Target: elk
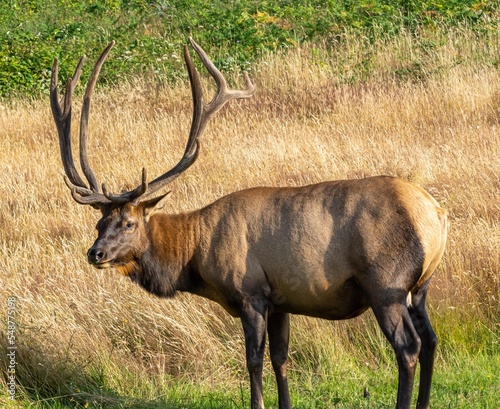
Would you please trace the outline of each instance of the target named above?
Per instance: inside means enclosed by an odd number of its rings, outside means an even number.
[[[115,194],[100,186],[89,164],[87,153],[88,124],[91,99],[100,69],[115,42],[106,48],[96,63],[85,92],[80,125],[80,163],[88,184],[83,181],[73,161],[70,135],[72,94],[79,79],[85,56],[80,60],[60,102],[58,95],[58,59],[53,63],[50,91],[51,108],[57,129],[66,184],[77,202],[101,210],[101,217],[97,224],[98,237],[87,253],[88,263],[99,269],[113,267],[149,292],[160,297],[171,297],[179,291],[192,293],[217,302],[230,314],[241,319],[245,338],[247,367],[250,379],[251,409],[263,408],[262,377],[266,333],[269,340],[270,356],[278,387],[279,409],[291,408],[286,371],[289,339],[289,314],[299,314],[331,320],[351,319],[371,308],[383,332],[394,349],[399,373],[396,408],[410,408],[415,370],[418,361],[421,368],[417,408],[428,408],[434,357],[437,340],[426,311],[426,296],[431,277],[444,252],[447,232],[447,213],[428,192],[417,186],[399,178],[384,176],[326,182],[300,187],[257,187],[232,193],[201,209],[182,214],[169,214],[159,211],[170,192],[155,195],[197,161],[200,146],[199,139],[210,118],[230,100],[251,97],[256,89],[245,72],[246,90],[229,90],[225,79],[200,46],[190,38],[190,43],[217,85],[216,94],[209,103],[205,103],[199,75],[191,60],[187,44],[183,50],[190,81],[194,108],[191,126],[183,156],[173,168],[149,182],[144,168],[141,183],[132,190]]]

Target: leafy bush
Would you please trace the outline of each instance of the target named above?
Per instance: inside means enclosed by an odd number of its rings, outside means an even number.
[[[346,32],[356,32],[373,42],[381,36],[393,36],[404,30],[417,33],[423,27],[441,30],[465,23],[474,27],[479,31],[498,28],[500,0],[481,1],[477,0],[285,0],[274,1],[226,0],[92,0],[84,2],[76,0],[7,0],[0,3],[0,96],[35,95],[46,92],[52,61],[55,56],[64,56],[61,66],[62,77],[67,77],[81,54],[86,53],[93,58],[112,39],[117,41],[115,56],[108,64],[101,81],[118,81],[133,76],[151,76],[158,82],[174,80],[183,73],[180,51],[188,36],[192,35],[204,46],[219,66],[226,70],[239,66],[247,68],[265,52],[309,41],[326,41],[332,45],[341,40]]]

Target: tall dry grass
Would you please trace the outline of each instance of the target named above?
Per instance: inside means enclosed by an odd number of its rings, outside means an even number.
[[[259,185],[299,185],[328,180],[386,174],[401,176],[427,188],[450,213],[450,235],[444,259],[434,278],[429,301],[439,334],[452,348],[454,341],[446,325],[469,322],[473,332],[476,322],[493,333],[499,324],[500,216],[500,76],[497,68],[478,63],[457,65],[447,59],[456,51],[454,41],[445,42],[432,58],[442,70],[419,81],[406,81],[388,76],[382,68],[388,64],[403,64],[404,42],[374,50],[373,61],[382,67],[371,80],[351,86],[336,74],[336,50],[310,46],[267,58],[253,72],[258,89],[254,99],[231,104],[206,128],[199,161],[174,183],[168,212],[181,212],[203,206],[234,190]],[[33,398],[94,391],[97,397],[104,387],[125,396],[149,382],[152,390],[139,392],[146,397],[178,377],[197,380],[208,388],[244,379],[244,343],[239,324],[212,302],[184,294],[173,300],[160,300],[146,293],[112,270],[98,271],[88,266],[84,254],[95,238],[93,226],[100,215],[92,209],[75,204],[63,182],[57,141],[48,101],[16,102],[0,105],[0,199],[0,314],[4,323],[8,296],[17,296],[18,380],[22,389]],[[140,82],[96,94],[91,115],[90,154],[95,173],[114,190],[136,186],[142,166],[146,166],[151,176],[162,173],[180,157],[189,127],[191,112],[190,91],[185,83],[172,88],[155,89]],[[302,367],[318,370],[319,361],[356,355],[353,340],[365,360],[376,362],[375,345],[383,342],[369,316],[347,324],[295,317],[292,332],[292,369]],[[353,56],[352,62],[363,61],[363,56]],[[7,343],[2,329],[1,344]]]

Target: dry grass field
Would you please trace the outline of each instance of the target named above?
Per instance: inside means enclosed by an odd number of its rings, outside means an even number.
[[[498,43],[477,50],[472,40],[462,39],[458,50],[452,38],[426,58],[433,63],[420,81],[399,81],[384,74],[384,66],[405,63],[405,39],[374,51],[372,62],[379,65],[378,74],[363,83],[349,84],[336,74],[336,52],[348,55],[353,67],[365,57],[356,54],[355,43],[329,53],[323,46],[308,46],[266,59],[251,74],[258,88],[254,98],[229,104],[209,125],[204,135],[199,161],[175,182],[166,212],[182,212],[201,207],[230,192],[257,185],[287,186],[381,174],[398,175],[424,187],[449,211],[450,229],[446,254],[435,275],[429,298],[431,313],[440,341],[434,400],[440,394],[445,370],[459,367],[464,356],[498,364],[500,309],[500,75],[498,67],[476,64],[453,64],[457,53],[500,53]],[[98,212],[74,203],[63,181],[56,133],[47,101],[16,101],[0,105],[0,315],[2,323],[7,323],[7,298],[15,296],[17,398],[20,405],[43,402],[49,407],[64,396],[70,407],[104,406],[143,407],[126,403],[140,398],[146,402],[168,399],[160,392],[194,383],[203,391],[227,389],[237,397],[247,393],[243,337],[239,322],[229,317],[219,306],[195,296],[181,295],[173,300],[160,300],[146,293],[113,270],[97,271],[86,264],[86,250],[93,243]],[[96,93],[90,123],[90,159],[98,177],[114,191],[138,184],[143,165],[152,178],[172,166],[181,155],[192,115],[188,84],[157,88],[140,81]],[[369,313],[362,317],[349,322],[334,323],[301,317],[292,318],[291,362],[292,386],[304,395],[318,389],[315,379],[336,383],[338,389],[360,364],[392,387],[385,397],[373,397],[374,407],[391,407],[396,390],[392,353]],[[477,402],[477,390],[494,397],[500,380],[490,365],[480,377],[492,382],[471,387],[469,398]],[[457,405],[433,407],[469,407],[466,392]],[[358,380],[360,392],[368,381],[363,371]],[[0,345],[7,345],[6,332],[2,326]],[[8,362],[2,352],[0,364],[4,373]],[[297,407],[310,407],[294,396]],[[266,394],[276,394],[269,385]],[[338,380],[326,380],[334,373]]]

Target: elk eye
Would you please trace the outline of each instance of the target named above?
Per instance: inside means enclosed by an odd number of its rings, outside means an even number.
[[[134,222],[129,220],[125,223],[125,227],[124,227],[126,231],[130,231],[133,230],[134,226],[135,226]]]

